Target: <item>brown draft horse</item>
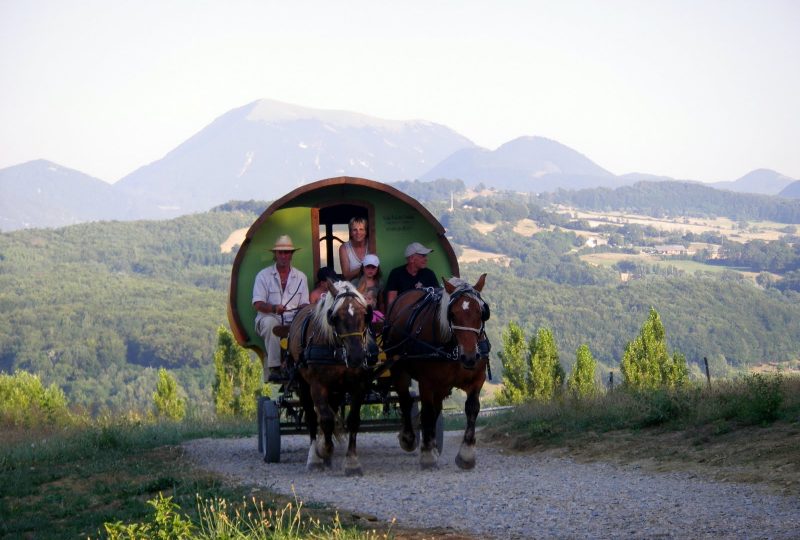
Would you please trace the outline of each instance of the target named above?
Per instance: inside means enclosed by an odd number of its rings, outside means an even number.
[[[367,365],[367,329],[372,317],[372,309],[361,293],[350,282],[340,281],[334,283],[328,280],[328,295],[316,303],[302,308],[292,322],[288,333],[288,352],[299,371],[299,393],[311,441],[307,462],[307,470],[317,470],[331,465],[336,414],[336,410],[343,405],[346,391],[351,396],[350,407],[346,422],[349,435],[349,443],[344,465],[345,475],[362,475],[362,469],[357,457],[356,438],[361,423],[360,410],[369,381]],[[318,428],[322,430],[323,438],[317,440]]]
[[[401,447],[407,451],[413,451],[417,444],[411,417],[412,398],[409,391],[410,379],[418,380],[421,405],[421,420],[422,442],[420,453],[420,465],[422,469],[436,468],[439,454],[435,441],[436,421],[442,410],[442,401],[457,387],[467,394],[465,409],[467,423],[461,446],[455,460],[461,469],[472,469],[475,465],[475,424],[480,408],[479,395],[485,380],[490,346],[485,334],[484,323],[489,317],[489,307],[480,295],[487,274],[482,274],[474,286],[458,278],[442,279],[444,289],[415,289],[402,293],[389,308],[386,318],[383,337],[384,350],[394,363],[391,368],[393,383],[399,399],[403,422],[399,438]]]

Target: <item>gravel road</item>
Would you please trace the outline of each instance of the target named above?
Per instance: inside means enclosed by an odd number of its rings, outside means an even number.
[[[400,449],[395,434],[371,433],[359,434],[359,455],[364,471],[364,477],[344,477],[341,468],[345,444],[337,446],[333,469],[312,474],[305,470],[308,442],[307,436],[282,436],[281,463],[266,464],[259,457],[256,438],[195,440],[184,444],[188,457],[202,469],[220,473],[235,482],[261,486],[280,493],[291,494],[293,489],[302,502],[325,502],[344,511],[350,511],[388,521],[395,517],[400,525],[411,528],[438,528],[473,535],[477,538],[516,539],[531,538],[800,538],[800,498],[772,495],[758,485],[713,482],[685,473],[652,473],[636,468],[600,463],[580,463],[547,453],[513,454],[478,445],[478,463],[474,471],[461,471],[453,461],[462,434],[448,431],[438,471],[419,471],[417,453],[407,454]]]

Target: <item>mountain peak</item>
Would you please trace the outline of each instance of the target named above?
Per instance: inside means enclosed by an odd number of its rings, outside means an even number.
[[[388,120],[348,111],[310,108],[270,99],[261,99],[244,106],[247,113],[245,118],[249,121],[276,124],[308,120],[319,121],[332,127],[341,129],[354,128],[374,127],[391,131],[399,131],[411,125],[432,126],[436,124],[422,120]]]

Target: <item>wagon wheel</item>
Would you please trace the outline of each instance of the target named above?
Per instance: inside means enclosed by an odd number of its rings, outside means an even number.
[[[267,398],[263,400],[263,409],[260,413],[259,432],[260,441],[259,448],[265,462],[270,463],[276,463],[280,461],[281,436],[280,431],[280,411],[275,401]]]

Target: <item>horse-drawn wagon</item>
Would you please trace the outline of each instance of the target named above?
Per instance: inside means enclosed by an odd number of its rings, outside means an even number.
[[[256,311],[252,303],[254,281],[258,272],[273,262],[270,248],[281,235],[289,235],[297,248],[291,264],[311,279],[320,267],[328,267],[339,273],[338,247],[348,240],[348,224],[352,217],[366,218],[368,251],[380,255],[381,267],[387,270],[405,264],[404,247],[415,241],[434,249],[428,257],[428,266],[438,276],[459,276],[458,260],[441,224],[415,199],[386,184],[361,178],[339,177],[319,181],[299,187],[271,204],[252,225],[238,251],[232,269],[228,310],[230,326],[239,344],[256,352],[264,363],[266,346],[254,327]],[[385,356],[374,342],[375,334],[364,316],[366,327],[350,332],[331,330],[342,348],[349,346],[339,335],[358,336],[360,331],[365,344],[363,352],[354,353],[369,371],[368,384],[355,396],[348,392],[340,397],[342,411],[353,400],[352,410],[362,404],[379,405],[382,413],[364,422],[362,430],[397,429],[397,379],[388,377],[393,358],[382,367]],[[311,378],[307,374],[282,384],[276,399],[264,398],[259,404],[259,450],[268,463],[280,460],[280,434],[302,431],[304,422],[315,410],[303,406],[302,388],[295,383]],[[363,298],[351,288],[330,283],[325,326],[332,325],[335,318],[332,313],[346,304],[349,310],[366,308]],[[484,344],[479,350],[480,364],[475,370],[483,370],[488,359],[488,344],[485,340],[482,320],[464,332]],[[469,296],[475,297],[483,315],[488,316],[488,309],[474,289],[464,300],[465,311]],[[295,323],[302,313],[308,321],[314,318],[315,309],[311,307],[298,312]],[[438,428],[433,444],[441,448],[441,416],[437,415]],[[409,338],[402,340],[392,348],[398,352]],[[476,347],[472,346],[471,361],[475,361]],[[402,388],[402,400],[408,395],[408,388]],[[296,336],[301,330],[292,330]]]

